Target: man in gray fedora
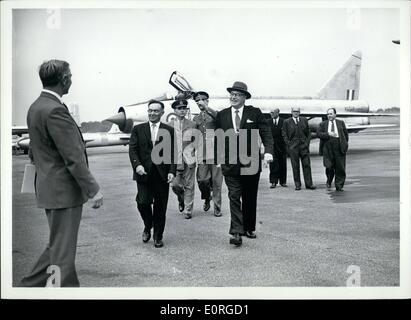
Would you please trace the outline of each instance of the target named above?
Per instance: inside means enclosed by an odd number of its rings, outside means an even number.
[[[234,130],[237,134],[237,142],[224,138],[224,158],[218,159],[221,164],[222,170],[228,190],[231,218],[231,224],[229,232],[232,236],[229,243],[240,247],[242,243],[242,235],[252,239],[256,238],[255,230],[256,222],[256,212],[258,187],[261,170],[261,162],[259,150],[257,159],[258,162],[256,172],[244,170],[251,166],[254,160],[252,157],[250,163],[246,163],[242,160],[252,153],[252,148],[259,148],[255,140],[252,144],[252,136],[256,137],[255,133],[258,132],[261,138],[265,148],[265,153],[264,160],[269,161],[273,161],[273,141],[270,128],[260,109],[252,106],[246,106],[244,102],[252,96],[248,91],[245,83],[236,81],[232,87],[226,89],[230,94],[230,102],[231,106],[219,112],[216,118],[216,130],[221,129],[225,132]],[[246,137],[246,154],[239,143],[241,143],[242,137]],[[234,152],[235,158],[233,162],[229,155]],[[220,155],[223,150],[217,150]]]

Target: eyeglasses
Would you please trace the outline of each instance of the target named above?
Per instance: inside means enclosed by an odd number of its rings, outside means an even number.
[[[159,113],[163,110],[158,110],[148,109],[148,113]]]
[[[232,97],[240,97],[245,96],[243,93],[231,92],[230,95]]]

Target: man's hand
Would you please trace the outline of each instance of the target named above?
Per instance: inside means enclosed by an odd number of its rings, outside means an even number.
[[[328,134],[332,137],[337,137],[337,133],[335,132],[331,132]]]
[[[273,160],[273,155],[269,153],[265,153],[264,156],[264,161],[268,162],[272,162]]]
[[[94,197],[90,199],[93,203],[92,208],[96,209],[103,205],[103,196],[101,192],[99,191]]]
[[[136,173],[140,175],[144,175],[147,174],[145,171],[144,167],[142,165],[138,165],[136,169]]]
[[[171,173],[169,173],[167,177],[167,183],[171,183],[173,181],[174,177],[175,176]]]

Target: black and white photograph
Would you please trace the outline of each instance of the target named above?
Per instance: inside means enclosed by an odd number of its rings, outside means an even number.
[[[2,298],[17,299],[355,299],[410,298],[410,247],[410,6],[408,1],[359,2],[299,1],[110,1],[104,2],[39,1],[5,1],[1,3],[1,269]]]

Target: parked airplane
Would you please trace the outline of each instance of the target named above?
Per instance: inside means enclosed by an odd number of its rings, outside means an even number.
[[[84,133],[82,134],[87,148],[94,147],[112,146],[117,145],[122,145],[126,146],[129,142],[130,134],[121,132],[117,125],[113,124],[109,132]],[[29,136],[20,139],[16,142],[17,146],[27,154],[29,147],[30,140]]]
[[[337,111],[338,118],[344,118],[348,131],[353,133],[370,128],[381,128],[395,126],[390,124],[370,124],[370,116],[386,116],[386,114],[369,113],[369,103],[358,99],[359,91],[361,62],[362,58],[361,52],[356,51],[348,60],[315,96],[293,97],[280,97],[276,96],[264,97],[254,97],[246,103],[260,108],[267,117],[272,109],[279,108],[281,117],[291,117],[291,107],[300,107],[302,116],[308,117],[311,131],[314,138],[319,124],[326,116],[327,108],[334,107]],[[184,77],[175,70],[168,81],[179,93],[175,96],[165,94],[154,99],[163,101],[165,105],[165,121],[170,121],[175,115],[171,106],[174,100],[183,98],[189,100],[189,111],[187,117],[190,118],[200,111],[192,98],[195,91]],[[117,124],[121,131],[129,133],[135,124],[148,121],[147,112],[147,100],[119,108],[118,113],[106,120]],[[216,110],[220,110],[228,106],[229,101],[227,97],[210,96],[209,106]]]

